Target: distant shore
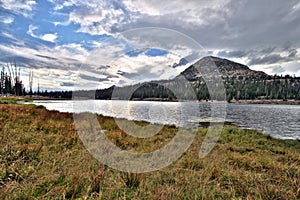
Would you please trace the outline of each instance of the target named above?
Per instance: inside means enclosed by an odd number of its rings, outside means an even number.
[[[300,105],[300,100],[290,100],[284,101],[281,99],[274,99],[270,100],[245,100],[233,101],[230,103],[241,104],[268,104],[289,105]]]
[[[274,99],[264,100],[257,99],[253,100],[234,100],[230,101],[230,103],[235,104],[267,104],[284,105],[300,105],[300,100],[287,100],[285,101],[281,99]],[[171,99],[173,100],[168,99],[158,98],[147,98],[143,99],[135,98],[136,99],[132,99],[132,101],[154,101],[173,102],[181,102],[176,99]],[[223,101],[207,100],[209,101],[203,100],[201,100],[196,102],[207,103],[225,103],[228,101]]]
[[[235,104],[265,104],[284,105],[300,105],[300,100],[287,100],[285,101],[281,99],[262,99],[264,100],[259,99],[256,99],[252,100],[232,100],[228,103]],[[24,100],[30,101],[37,100],[72,100],[74,99],[68,98],[57,98],[38,96],[31,96],[33,97],[25,96],[16,97],[14,96],[11,96],[7,97],[0,97],[0,99],[13,100],[21,101]],[[147,98],[143,99],[137,98],[135,98],[130,101],[152,101],[171,102],[181,102],[176,99],[156,98]],[[226,103],[225,101],[221,101],[209,100],[208,101],[204,100],[201,100],[196,102],[207,103]],[[86,100],[86,97],[82,99]],[[100,99],[94,99],[97,100],[102,100]]]

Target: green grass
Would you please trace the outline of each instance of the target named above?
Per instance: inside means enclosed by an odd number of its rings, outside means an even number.
[[[0,98],[0,104],[14,104],[18,102],[18,100],[17,99],[7,98]]]
[[[225,126],[222,134],[217,144],[211,153],[203,159],[199,159],[198,155],[201,144],[208,129],[199,129],[193,143],[184,155],[177,161],[171,165],[159,171],[142,174],[125,173],[114,170],[102,164],[92,157],[84,147],[74,128],[73,115],[51,111],[32,105],[0,104],[0,199],[74,199],[78,198],[85,199],[300,199],[300,142],[291,140],[277,140],[256,131],[240,129],[234,126]],[[163,146],[169,142],[179,129],[175,126],[166,126],[157,134],[151,138],[143,139],[135,138],[128,135],[118,128],[113,118],[98,116],[99,122],[111,141],[123,149],[135,152],[150,152]],[[134,122],[142,126],[148,124],[144,122]]]
[[[15,104],[19,102],[20,101],[28,102],[32,102],[33,100],[31,98],[27,97],[16,97],[13,96],[9,97],[0,97],[0,104]]]

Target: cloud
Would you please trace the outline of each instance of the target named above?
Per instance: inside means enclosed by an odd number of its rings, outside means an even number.
[[[42,58],[45,58],[50,60],[54,60],[54,61],[58,59],[53,57],[52,57],[38,54],[34,55]]]
[[[12,16],[0,16],[0,22],[1,22],[5,24],[12,24],[10,23],[14,22],[14,17]]]
[[[2,52],[1,61],[6,62],[10,60],[15,60],[19,65],[27,67],[41,68],[56,69],[60,69],[62,68],[66,70],[73,69],[74,70],[78,69],[82,62],[83,64],[85,59],[84,53],[85,55],[87,51],[82,49],[82,47],[73,45],[66,45],[58,46],[52,48],[42,45],[37,46],[33,48],[25,46],[0,44],[0,51]],[[74,49],[70,49],[71,46]]]
[[[179,62],[180,58],[173,54],[167,53],[169,54],[157,56],[149,56],[145,54],[140,54],[136,56],[130,56],[125,54],[111,63],[111,67],[108,71],[112,73],[120,76],[121,83],[129,84],[148,81],[153,80],[164,79],[168,79],[177,75],[178,75],[178,69],[171,68],[175,62]]]
[[[300,12],[293,12],[293,18],[287,20],[283,20],[289,17],[292,11],[298,10],[299,2],[283,2],[279,0],[275,0],[271,5],[268,0],[256,1],[243,1],[223,0],[201,1],[193,0],[189,1],[181,0],[174,1],[168,0],[164,1],[154,0],[129,0],[117,1],[91,0],[87,1],[73,0],[64,1],[60,0],[51,0],[57,10],[68,17],[68,21],[55,22],[56,25],[69,25],[73,23],[79,25],[78,31],[95,35],[107,34],[112,35],[135,28],[150,27],[161,27],[173,29],[184,33],[193,38],[202,45],[210,49],[216,48],[221,49],[238,49],[241,47],[250,49],[264,46],[277,45],[281,46],[289,42],[299,46],[300,45],[298,37],[300,30],[299,26],[300,16]]]
[[[33,25],[29,25],[27,33],[28,34],[31,36],[36,38],[37,37],[34,33],[34,31],[38,29],[38,27]]]
[[[242,47],[246,47],[250,49],[265,45],[282,45],[288,41],[299,41],[296,33],[300,33],[299,26],[299,12],[295,14],[295,20],[289,21],[282,20],[289,14],[294,6],[292,2],[284,3],[275,0],[270,6],[269,1],[221,1],[189,1],[189,2],[178,0],[180,1],[125,1],[128,8],[135,10],[140,13],[126,26],[130,28],[136,27],[153,26],[171,28],[182,32],[192,37],[201,44],[210,48],[223,48],[229,49]],[[285,30],[295,30],[291,32]]]
[[[292,75],[293,74],[300,74],[300,70],[299,65],[300,67],[300,62],[298,61],[292,61],[294,62],[290,62],[283,65],[286,71],[285,72]]]
[[[133,57],[126,55],[126,45],[123,43],[112,45],[109,43],[95,43],[96,49],[90,52],[79,44],[73,43],[55,46],[50,48],[44,45],[39,45],[32,48],[26,46],[10,45],[0,44],[0,50],[3,54],[2,59],[7,60],[15,59],[19,66],[30,68],[34,68],[42,71],[45,70],[48,74],[41,74],[40,76],[43,81],[43,85],[52,84],[50,88],[55,88],[55,86],[60,88],[67,87],[66,83],[70,77],[64,77],[58,73],[50,73],[54,71],[61,70],[79,73],[76,83],[83,87],[104,87],[123,82],[129,84],[139,82],[143,82],[147,80],[166,79],[177,75],[177,71],[171,67],[174,63],[179,61],[180,57],[163,51],[153,50],[147,49],[143,54]],[[121,75],[117,72],[125,70],[126,74]],[[92,81],[101,84],[99,85],[91,84]],[[52,78],[57,81],[54,85]],[[35,30],[34,26],[30,30]]]
[[[289,52],[289,53],[288,57],[291,58],[295,58],[298,52],[296,49],[291,49]]]
[[[252,60],[247,64],[251,65],[268,64],[275,64],[282,61],[283,60],[289,60],[285,57],[280,56],[282,55],[277,54],[273,54],[271,55],[267,55],[262,57],[250,59]]]
[[[182,0],[177,1],[165,0],[167,1],[151,0],[148,1],[144,0],[127,0],[123,2],[130,10],[134,10],[141,14],[140,16],[137,16],[137,18],[152,17],[158,17],[153,21],[161,19],[167,18],[167,20],[171,20],[170,23],[180,24],[184,26],[189,25],[197,25],[195,26],[204,25],[208,25],[210,22],[218,20],[218,21],[223,20],[226,16],[231,14],[231,11],[226,8],[226,6],[230,1],[226,0],[224,1],[220,0],[208,1],[191,1],[187,2]]]
[[[290,75],[295,75],[299,76],[300,72],[300,70],[299,66],[300,62],[298,61],[293,61],[289,62],[283,63],[279,65],[278,64],[266,65],[257,65],[252,67],[252,69],[257,70],[264,71],[269,74],[285,75],[289,74]]]
[[[66,3],[56,1],[56,5],[60,5],[61,10],[67,7],[72,8],[68,15],[69,19],[68,23],[74,23],[80,25],[79,31],[88,33],[92,35],[105,33],[114,35],[119,32],[127,31],[133,28],[148,27],[150,26],[170,28],[185,33],[196,41],[210,50],[218,49],[218,56],[241,61],[245,64],[254,65],[263,64],[261,65],[274,64],[278,62],[289,62],[293,59],[297,59],[297,52],[293,51],[286,55],[286,50],[276,50],[276,47],[283,47],[288,43],[292,43],[294,49],[299,48],[300,44],[298,37],[300,33],[299,23],[300,19],[300,13],[295,11],[299,9],[299,2],[294,2],[282,3],[282,1],[276,0],[271,4],[267,0],[260,1],[259,6],[256,1],[242,1],[238,2],[231,0],[221,1],[217,0],[209,1],[191,1],[187,2],[183,0],[173,1],[169,0],[165,1],[151,0],[135,0],[113,1],[109,2],[92,0],[87,2],[77,0],[73,0]],[[170,50],[177,52],[179,49],[169,39],[166,43],[162,40],[156,41]],[[140,39],[135,42],[142,44],[145,38],[141,35]],[[184,57],[193,53],[181,53],[183,58]],[[154,46],[157,44],[153,43],[148,46]],[[154,31],[152,35],[157,35]],[[283,55],[280,51],[284,51]]]
[[[70,82],[64,82],[60,83],[60,86],[67,87],[73,87],[74,85],[74,83]]]
[[[84,74],[80,74],[79,76],[82,80],[83,79],[94,82],[100,82],[107,81],[110,79],[106,78],[101,78],[97,77]]]
[[[24,87],[28,90],[29,88],[29,84],[28,77],[30,72],[33,71],[33,91],[37,91],[39,85],[40,90],[59,90],[70,90],[72,86],[71,85],[76,79],[76,73],[70,71],[59,69],[52,69],[50,70],[46,68],[41,68],[37,69],[31,68],[27,68],[23,67],[22,69],[21,67],[21,80],[23,80]],[[19,64],[17,61],[17,65],[19,66]]]
[[[269,47],[264,49],[256,50],[237,50],[239,51],[234,50],[230,51],[231,50],[219,50],[213,53],[217,56],[222,57],[224,57],[230,59],[235,59],[237,58],[247,60],[246,64],[251,66],[252,65],[263,65],[278,64],[286,62],[291,62],[291,61],[299,59],[298,54],[298,50],[290,47],[286,47],[282,48],[278,47]]]
[[[285,68],[279,65],[274,65],[276,66],[270,66],[265,68],[270,71],[268,72],[271,74],[281,74],[285,72],[287,70]]]
[[[39,29],[38,28],[38,27],[33,25],[29,25],[28,29],[27,34],[29,34],[31,37],[40,39],[48,42],[55,43],[57,38],[58,38],[57,33],[51,34],[53,33],[49,33],[42,35],[37,35],[33,32]]]
[[[46,34],[45,34],[40,37],[41,40],[42,38],[42,40],[54,43],[56,40],[58,36],[57,37],[57,33],[53,34],[48,34],[50,33]]]
[[[55,25],[64,25],[66,26],[72,23],[80,25],[80,28],[76,31],[87,33],[94,35],[111,34],[117,32],[121,29],[121,26],[123,26],[127,23],[129,23],[133,13],[125,7],[122,1],[114,1],[96,0],[84,1],[76,0],[64,1],[60,1],[52,0],[51,2],[55,5],[55,9],[58,13],[62,10],[67,7],[73,8],[68,14],[68,21],[64,21],[60,22],[59,21],[55,22]]]
[[[295,48],[290,45],[286,45],[282,47],[278,47],[272,46],[259,49],[243,50],[217,50],[212,53],[216,56],[222,57],[247,65],[254,70],[263,71],[269,74],[280,74],[284,75],[287,74],[300,76],[300,70],[299,66],[300,56],[298,53],[299,49]]]
[[[70,25],[71,22],[70,21],[66,21],[62,22],[57,21],[52,23],[56,26],[66,26]]]
[[[258,51],[253,50],[248,52],[245,56],[248,57],[249,61],[248,64],[251,65],[266,65],[279,64],[291,62],[300,59],[298,56],[298,50],[293,48],[287,47],[289,48],[282,48],[276,47],[278,48],[269,48]]]
[[[217,56],[221,57],[232,58],[232,57],[237,58],[243,57],[247,55],[247,52],[241,50],[235,51],[236,50],[232,51],[228,51],[228,50],[226,51],[222,50],[224,51],[219,51],[217,52]]]
[[[15,14],[21,15],[25,17],[29,17],[32,15],[32,11],[33,11],[35,5],[37,4],[35,0],[0,0],[0,7],[1,7],[6,10],[8,10]]]

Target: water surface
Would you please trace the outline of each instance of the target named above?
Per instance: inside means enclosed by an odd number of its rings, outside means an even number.
[[[144,120],[152,123],[167,124],[174,124],[180,126],[198,126],[199,122],[224,120],[245,128],[258,130],[277,138],[288,139],[300,139],[300,105],[281,105],[259,104],[237,104],[215,103],[187,102],[168,102],[146,101],[127,101],[93,100],[87,100],[73,101],[34,101],[33,103],[37,105],[43,105],[49,110],[56,110],[62,112],[89,112],[120,118],[124,118],[132,120]],[[222,110],[227,109],[224,117]]]

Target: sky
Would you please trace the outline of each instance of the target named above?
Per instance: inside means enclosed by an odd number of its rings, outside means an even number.
[[[264,71],[269,74],[287,74],[300,76],[300,2],[296,0],[212,0],[208,1],[190,0],[113,0],[109,1],[101,0],[0,0],[0,67],[14,61],[21,69],[21,78],[28,89],[30,71],[34,72],[34,90],[39,84],[41,89],[54,90],[71,90],[75,88],[104,88],[114,85],[126,85],[156,79],[167,79],[176,76],[190,64],[177,65],[181,58],[185,58],[191,63],[205,55],[210,55],[229,59],[247,65],[254,70]]]

